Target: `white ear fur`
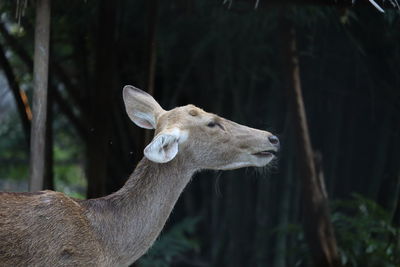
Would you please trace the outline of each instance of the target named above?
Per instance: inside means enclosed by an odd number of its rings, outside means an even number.
[[[165,163],[171,161],[177,155],[179,148],[179,144],[187,140],[188,135],[186,131],[182,131],[177,128],[170,130],[164,131],[157,135],[153,140],[144,150],[144,155],[150,160],[157,163]]]
[[[153,97],[145,92],[139,89],[129,85],[126,85],[123,89],[123,98],[125,105],[126,111],[128,115],[133,122],[140,127],[148,129],[155,129],[157,124],[157,120],[160,115],[165,112]]]

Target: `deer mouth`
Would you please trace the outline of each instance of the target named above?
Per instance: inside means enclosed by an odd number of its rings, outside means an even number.
[[[277,155],[277,151],[273,150],[266,150],[262,151],[252,154],[258,157],[276,157]]]

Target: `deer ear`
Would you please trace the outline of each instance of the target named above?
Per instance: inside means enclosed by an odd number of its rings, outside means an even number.
[[[134,123],[140,127],[148,129],[155,129],[157,124],[157,120],[162,113],[165,112],[153,97],[147,93],[139,89],[129,85],[126,85],[123,89],[123,98],[127,114]]]
[[[144,155],[150,160],[157,163],[165,163],[171,161],[177,154],[179,150],[179,144],[187,140],[187,132],[174,128],[174,129],[167,131],[162,132],[155,137],[152,141],[144,150]]]

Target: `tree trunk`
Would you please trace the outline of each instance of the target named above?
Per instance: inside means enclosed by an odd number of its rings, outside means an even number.
[[[147,92],[152,95],[154,94],[155,77],[156,69],[156,61],[157,57],[156,48],[157,48],[156,39],[158,12],[158,0],[152,0],[148,2],[148,52],[148,60],[147,83]]]
[[[396,203],[394,203],[394,208],[392,218],[392,222],[394,226],[399,227],[400,227],[400,192],[399,188],[400,182],[400,170],[397,176],[397,178],[399,183],[397,186],[397,191],[398,189]]]
[[[156,71],[157,47],[156,41],[157,23],[158,15],[157,17],[158,9],[158,0],[152,0],[148,2],[148,51],[148,55],[147,59],[148,63],[147,76],[147,91],[149,94],[154,96],[155,88],[155,75]],[[152,138],[152,131],[145,131],[145,139],[144,141],[146,146],[151,140]]]
[[[45,154],[46,123],[47,115],[47,94],[48,80],[49,46],[50,24],[50,0],[38,0],[36,3],[36,14],[35,35],[33,83],[34,83],[33,102],[33,113],[31,133],[30,173],[30,183],[29,185],[30,191],[37,191],[43,189],[43,182],[46,165]]]
[[[92,104],[90,111],[90,128],[87,151],[87,176],[88,182],[87,197],[92,198],[102,196],[106,193],[106,181],[108,169],[108,158],[110,141],[110,115],[113,108],[112,104],[113,70],[113,54],[114,48],[116,5],[115,1],[101,0],[99,7],[97,38],[97,44],[94,87],[92,88],[90,96]]]
[[[54,180],[53,165],[54,161],[53,156],[53,93],[56,86],[50,86],[47,99],[47,111],[46,130],[45,153],[45,162],[46,162],[44,174],[43,189],[54,190]]]
[[[290,201],[292,196],[291,192],[290,181],[294,171],[293,157],[288,156],[284,166],[286,170],[282,170],[282,180],[279,180],[281,184],[279,188],[279,200],[277,205],[279,205],[277,216],[277,221],[276,225],[283,228],[287,227],[289,223],[290,205]],[[276,252],[275,253],[273,262],[272,266],[277,267],[283,267],[288,266],[288,258],[287,245],[288,233],[278,233],[276,239],[274,246]],[[289,147],[293,147],[292,138],[288,138],[287,145]],[[284,150],[289,152],[289,149]],[[290,137],[293,137],[292,133]]]
[[[340,265],[333,228],[330,221],[329,215],[328,200],[323,188],[323,180],[319,179],[315,164],[313,151],[309,134],[304,104],[302,96],[299,65],[299,61],[296,43],[295,31],[293,26],[288,20],[282,21],[281,29],[284,39],[284,63],[287,68],[287,74],[288,84],[287,89],[289,105],[292,111],[293,126],[296,138],[296,148],[302,187],[304,228],[305,235],[308,242],[311,253],[311,257],[315,266],[322,266],[327,267]]]
[[[399,157],[400,141],[397,135],[393,134],[390,128],[390,124],[387,124],[388,121],[395,121],[391,114],[388,114],[385,119],[385,122],[381,128],[384,133],[379,140],[382,140],[378,148],[377,157],[374,163],[375,169],[380,170],[375,172],[373,178],[381,183],[375,182],[375,188],[379,188],[377,196],[377,203],[392,214],[395,210],[398,197],[398,193],[400,184],[399,167]]]

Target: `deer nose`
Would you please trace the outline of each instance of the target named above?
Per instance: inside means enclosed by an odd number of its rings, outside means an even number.
[[[278,147],[279,147],[279,141],[278,137],[277,137],[273,135],[272,135],[268,137],[270,143],[275,146]]]

